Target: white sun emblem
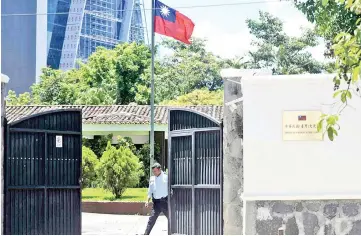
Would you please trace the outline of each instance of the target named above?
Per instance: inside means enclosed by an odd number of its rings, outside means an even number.
[[[163,5],[162,7],[161,5],[161,14],[166,17],[169,16],[170,12],[168,8],[169,7],[167,7]]]

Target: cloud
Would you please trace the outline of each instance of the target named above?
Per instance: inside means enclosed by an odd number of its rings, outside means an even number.
[[[248,32],[246,28],[243,30],[234,33],[230,33],[226,32],[220,28],[215,27],[211,25],[210,21],[205,21],[201,22],[198,22],[194,30],[193,36],[207,39],[207,43],[206,45],[207,49],[220,56],[224,58],[231,58],[238,55],[243,55],[249,48],[251,41],[251,36]]]
[[[297,9],[295,7],[292,2],[282,2],[282,4],[278,4],[273,2],[270,2],[266,4],[266,11],[279,18],[283,21],[284,25],[284,30],[288,36],[300,36],[302,33],[301,27],[308,28],[312,28],[313,24],[309,22],[303,14]]]

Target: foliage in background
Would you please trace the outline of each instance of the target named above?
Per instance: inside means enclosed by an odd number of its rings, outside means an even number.
[[[302,37],[291,37],[286,35],[283,28],[283,22],[278,18],[273,16],[269,13],[260,11],[259,15],[259,19],[255,20],[251,19],[246,20],[251,34],[257,38],[251,44],[256,48],[248,53],[248,60],[246,63],[246,68],[262,69],[267,68],[272,69],[273,73],[277,75],[311,73],[321,73],[324,66],[313,58],[311,53],[306,50],[317,45],[317,38],[315,34],[312,30],[304,30]]]
[[[313,59],[307,49],[316,45],[316,37],[312,31],[306,31],[302,37],[288,37],[283,30],[283,23],[277,18],[268,13],[260,12],[260,19],[247,21],[250,32],[258,39],[253,42],[254,49],[245,56],[224,59],[206,49],[206,39],[192,38],[193,43],[188,45],[169,39],[163,41],[158,47],[162,47],[167,52],[164,56],[156,55],[155,68],[155,104],[197,104],[201,105],[216,104],[218,94],[212,92],[222,90],[223,82],[219,72],[223,68],[272,68],[275,74],[319,73],[322,69],[322,65]],[[43,71],[40,83],[33,85],[31,94],[22,94],[18,96],[11,92],[8,97],[8,104],[79,105],[109,105],[134,103],[147,106],[150,102],[150,81],[151,76],[150,63],[151,54],[148,46],[132,43],[125,43],[116,46],[113,50],[100,47],[88,58],[87,63],[79,63],[79,69],[75,69],[64,72],[47,68]],[[192,97],[204,96],[210,99],[202,99],[196,103]]]
[[[44,68],[40,77],[40,82],[34,84],[31,88],[31,93],[27,92],[16,96],[15,92],[10,90],[6,99],[7,105],[30,105],[34,104],[47,105],[69,105],[74,104],[77,99],[85,90],[85,89],[79,75],[78,71],[72,70],[67,72],[63,72],[59,70],[55,70],[50,68]]]
[[[223,68],[224,62],[221,58],[206,50],[205,45],[205,40],[193,38],[192,44],[188,45],[169,39],[163,41],[162,46],[171,52],[170,55],[166,55],[159,63],[156,76],[156,93],[157,101],[172,100],[179,96],[187,94],[197,89],[206,88],[211,91],[216,90],[222,87],[223,83],[222,79],[220,75],[220,70]]]
[[[49,68],[44,68],[39,83],[35,84],[31,87],[30,101],[28,103],[32,104],[53,105],[101,105],[128,104],[135,101],[138,86],[145,85],[143,78],[144,70],[149,67],[151,55],[148,46],[134,43],[125,43],[117,45],[114,49],[106,49],[102,47],[98,47],[94,53],[89,57],[86,64],[80,63],[80,68],[67,71],[56,70]],[[18,103],[25,99],[20,99],[20,96],[30,97],[27,95],[19,95],[18,99],[12,92],[10,97],[8,97],[8,104]]]
[[[136,150],[137,151],[135,146],[131,138],[129,137],[127,137],[117,136],[117,141],[119,142],[115,145],[113,145],[117,148],[123,147],[128,148],[135,154],[136,154]]]
[[[107,147],[101,158],[98,166],[96,171],[99,179],[100,184],[103,188],[112,192],[116,199],[120,198],[126,189],[137,186],[139,182],[140,178],[144,173],[142,172],[141,165],[138,158],[129,148],[123,147],[118,148],[111,146],[109,141]]]
[[[139,160],[142,164],[142,171],[145,173],[143,174],[145,175],[141,176],[140,181],[138,187],[148,187],[149,181],[150,175],[149,177],[150,171],[150,144],[144,144],[140,149],[136,151],[136,155],[138,156]],[[156,143],[155,142],[154,158],[155,162],[158,162],[159,164],[160,158],[159,160],[160,154],[160,146]]]
[[[356,22],[361,16],[351,11],[343,4],[339,2],[335,1],[329,1],[328,4],[322,4],[326,1],[317,0],[313,0],[299,1],[295,0],[295,4],[298,9],[305,14],[305,15],[310,22],[315,24],[316,33],[325,39],[327,47],[325,54],[326,57],[334,57],[331,47],[334,39],[339,33],[344,32],[352,34],[356,28]]]
[[[118,76],[117,81],[117,104],[128,104],[131,102],[133,102],[137,92],[136,88],[138,84],[144,84],[143,80],[141,77],[146,69],[149,67],[151,60],[151,56],[150,49],[145,45],[139,45],[134,43],[129,47],[125,47],[124,44],[118,45],[115,49],[117,53],[116,64],[116,71]]]
[[[360,82],[361,50],[361,25],[359,20],[361,13],[361,2],[352,0],[345,1],[343,0],[325,0],[316,3],[308,0],[304,5],[298,5],[311,20],[315,21],[321,35],[327,39],[333,40],[332,51],[332,55],[336,60],[334,65],[337,75],[334,79],[334,93],[333,97],[339,99],[339,106],[336,112],[329,114],[323,114],[318,124],[318,131],[325,133],[332,142],[337,135],[340,128],[338,123],[339,117],[348,105],[350,99],[355,96],[361,97],[359,88]],[[310,3],[315,14],[314,19],[310,9],[303,7]],[[332,12],[332,15],[327,13],[327,11]]]
[[[32,102],[33,104],[52,105],[67,105],[76,104],[77,99],[81,97],[87,89],[87,86],[85,86],[83,78],[80,73],[76,70],[72,70],[65,72],[59,70],[55,70],[50,68],[44,68],[39,83],[35,83],[31,88]]]
[[[92,187],[92,183],[94,183],[97,181],[96,170],[96,166],[98,165],[99,161],[97,157],[91,149],[87,147],[83,146],[82,149],[82,177],[81,175],[82,188]]]
[[[89,139],[83,138],[82,142],[83,146],[90,148],[95,154],[99,159],[103,154],[104,150],[105,151],[109,141],[110,143],[114,134],[110,134],[108,135],[104,135],[100,136],[96,135],[93,139]]]
[[[19,96],[17,96],[15,92],[13,90],[9,90],[8,94],[6,98],[6,104],[9,105],[16,106],[29,105],[32,103],[32,99],[30,93],[28,92],[22,93],[24,94],[19,94]]]
[[[223,95],[224,91],[222,89],[214,91],[209,91],[209,90],[205,88],[203,89],[198,89],[191,92],[187,94],[180,96],[173,100],[168,101],[164,101],[160,104],[162,105],[214,105],[223,105]]]
[[[161,45],[165,50],[169,52],[166,56],[159,58],[155,61],[155,102],[163,104],[199,89],[211,91],[216,91],[223,87],[223,82],[219,72],[223,68],[235,68],[240,69],[245,68],[244,57],[237,57],[230,59],[223,59],[206,50],[206,40],[198,38],[192,38],[193,42],[190,46],[173,40],[164,40]],[[136,99],[137,104],[145,105],[149,104],[150,92],[150,82],[151,72],[149,67],[144,74],[144,80],[147,81],[146,85],[138,85]],[[206,105],[207,101],[204,99],[202,105]]]

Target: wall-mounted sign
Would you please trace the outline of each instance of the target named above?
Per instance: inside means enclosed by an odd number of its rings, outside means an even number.
[[[283,111],[283,141],[323,141],[323,136],[322,132],[317,132],[317,125],[320,119],[322,113],[319,111]]]
[[[62,136],[58,136],[57,134],[56,139],[56,148],[62,148],[63,146],[63,141]]]

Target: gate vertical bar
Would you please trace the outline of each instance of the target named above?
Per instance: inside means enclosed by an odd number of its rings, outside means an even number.
[[[3,167],[1,167],[3,171],[3,181],[4,185],[3,186],[3,190],[2,190],[4,194],[2,197],[3,207],[2,214],[3,212],[2,219],[2,234],[4,235],[9,233],[10,231],[9,227],[10,227],[9,219],[10,221],[8,210],[11,209],[11,202],[5,202],[7,201],[7,197],[9,193],[8,186],[8,181],[10,181],[8,177],[8,171],[9,171],[7,167],[8,159],[10,156],[10,149],[8,144],[10,143],[10,132],[6,117],[5,119],[4,117],[4,130],[5,134],[2,136],[5,137],[4,144],[4,150],[3,150],[5,155],[3,155]],[[6,204],[10,206],[6,206],[5,203],[8,203]]]
[[[221,122],[220,127],[221,128],[219,132],[220,132],[220,155],[220,160],[219,164],[220,172],[220,235],[223,235],[224,231],[223,230],[224,219],[223,221],[223,122]]]
[[[195,143],[195,132],[192,132],[192,170],[192,235],[195,235],[195,224],[196,220],[195,203],[195,187],[196,181],[195,172],[196,168]]]
[[[44,133],[44,172],[43,176],[44,180],[44,218],[43,223],[44,221],[44,225],[43,230],[44,228],[44,234],[47,235],[48,233],[48,198],[47,194],[48,180],[47,176],[48,172],[48,135],[45,131]]]
[[[82,229],[82,200],[81,202],[82,196],[82,184],[81,180],[82,172],[82,135],[80,135],[79,140],[80,138],[80,143],[79,147],[80,151],[80,158],[79,162],[80,168],[80,173],[78,181],[80,189],[80,202],[79,207],[80,205],[79,213],[80,211],[79,222],[79,235],[81,235]],[[80,131],[82,131],[82,114],[81,114],[79,122],[80,122]]]
[[[170,122],[168,122],[168,216],[168,235],[171,235],[172,233],[172,212],[171,208],[172,194],[172,187],[171,189],[172,181],[172,166],[173,164],[171,158],[171,146],[172,148],[171,141],[171,135]],[[168,114],[168,119],[170,119],[170,117],[171,113],[169,109]]]

